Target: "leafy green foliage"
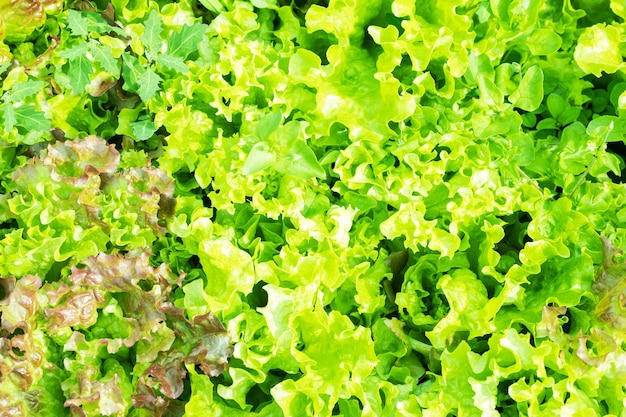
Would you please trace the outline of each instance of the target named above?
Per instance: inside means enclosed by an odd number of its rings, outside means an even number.
[[[28,276],[17,281],[6,280],[5,300],[1,306],[3,335],[2,342],[3,354],[12,358],[3,365],[3,374],[11,376],[3,379],[0,401],[17,415],[48,412],[54,407],[63,414],[76,413],[88,416],[108,415],[125,416],[134,407],[163,413],[182,393],[186,364],[199,366],[207,375],[216,375],[222,371],[232,351],[223,327],[211,313],[188,320],[181,309],[174,307],[171,302],[174,290],[181,285],[182,276],[176,276],[164,265],[150,267],[147,252],[137,257],[126,257],[102,254],[84,260],[82,268],[73,267],[68,277],[62,281],[43,284],[39,278]],[[52,392],[65,397],[65,402],[51,396]],[[20,378],[18,369],[29,369]],[[40,395],[41,389],[51,394]],[[32,303],[39,298],[46,301]]]
[[[626,12],[621,1],[416,1],[411,0],[315,1],[114,0],[109,2],[31,2],[33,15],[0,6],[0,286],[0,405],[14,415],[364,416],[503,415],[622,415],[625,401],[624,290],[626,219],[624,180],[626,89],[623,62]]]

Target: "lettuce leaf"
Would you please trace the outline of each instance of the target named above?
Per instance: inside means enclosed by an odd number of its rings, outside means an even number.
[[[18,228],[1,240],[3,266],[0,270],[3,275],[47,274],[54,264],[72,259],[78,261],[102,251],[109,245],[131,249],[146,247],[165,231],[163,224],[168,214],[161,209],[172,196],[173,184],[163,171],[149,166],[119,171],[120,155],[114,146],[95,136],[89,136],[82,140],[60,142],[48,146],[46,151],[39,157],[32,158],[13,173],[13,178],[7,187],[6,204],[8,211],[6,217],[17,222]],[[124,211],[119,210],[124,205]]]
[[[17,2],[0,7],[0,213],[0,408],[16,415],[157,415],[292,416],[577,415],[622,415],[624,406],[623,250],[626,246],[623,137],[626,106],[622,45],[625,10],[619,1],[442,1],[382,0],[352,1],[203,1]]]
[[[70,274],[61,281],[43,284],[37,276],[26,276],[19,279],[3,279],[5,295],[1,305],[3,334],[2,345],[3,365],[0,398],[4,406],[16,415],[28,415],[54,407],[63,414],[69,412],[84,415],[127,415],[133,407],[165,411],[182,394],[187,373],[185,365],[196,366],[206,375],[215,376],[223,372],[232,350],[224,328],[214,315],[207,313],[187,320],[183,311],[172,304],[174,290],[181,286],[184,275],[176,276],[163,264],[156,268],[150,265],[148,254],[144,253],[136,257],[100,254],[83,260],[80,267],[73,266]],[[62,397],[51,397],[52,392]]]

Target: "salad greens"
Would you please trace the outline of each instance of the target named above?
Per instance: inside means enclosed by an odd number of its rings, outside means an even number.
[[[10,416],[463,416],[626,415],[626,298],[625,75],[626,6],[619,0],[319,0],[76,0],[0,0],[0,410]]]

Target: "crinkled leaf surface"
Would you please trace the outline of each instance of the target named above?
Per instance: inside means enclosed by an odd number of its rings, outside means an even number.
[[[621,1],[416,1],[408,0],[319,1],[115,0],[110,1],[0,0],[0,415],[109,416],[456,416],[624,415],[626,362],[624,348],[624,250],[626,246],[624,123],[626,99],[623,61],[626,11]]]

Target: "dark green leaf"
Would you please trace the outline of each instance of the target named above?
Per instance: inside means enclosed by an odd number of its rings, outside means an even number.
[[[219,13],[223,11],[224,10],[224,6],[220,1],[216,0],[200,0],[200,3],[206,8],[214,13]]]
[[[137,93],[139,88],[139,83],[138,79],[146,70],[135,56],[125,52],[122,56],[123,57],[122,74],[124,81],[123,89],[129,92]]]
[[[90,81],[90,76],[93,71],[92,63],[89,60],[86,55],[82,55],[70,60],[68,64],[68,73],[73,92],[76,94],[82,93],[87,85]]]
[[[63,50],[60,54],[61,57],[69,59],[74,59],[86,56],[88,49],[86,43],[82,42],[77,44],[70,48]]]

